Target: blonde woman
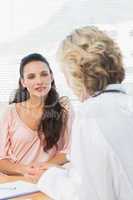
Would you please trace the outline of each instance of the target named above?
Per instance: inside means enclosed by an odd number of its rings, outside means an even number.
[[[69,85],[82,103],[77,114],[73,127],[71,158],[72,167],[67,171],[57,168],[51,168],[41,177],[38,184],[41,190],[57,200],[108,200],[133,200],[133,158],[132,154],[133,150],[133,124],[132,122],[133,116],[127,103],[131,100],[122,87],[121,81],[122,82],[125,74],[123,66],[121,53],[119,48],[115,42],[108,36],[106,34],[95,27],[83,27],[83,28],[76,30],[63,41],[59,49],[60,60],[62,69],[63,72]],[[51,185],[55,185],[56,180],[56,188]]]

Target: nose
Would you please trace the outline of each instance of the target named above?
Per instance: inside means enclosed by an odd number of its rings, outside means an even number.
[[[36,78],[36,84],[39,85],[43,84],[43,81],[41,77],[39,76],[37,77]]]

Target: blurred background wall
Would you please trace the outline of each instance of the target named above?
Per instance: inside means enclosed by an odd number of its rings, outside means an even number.
[[[37,52],[42,53],[49,61],[54,73],[58,89],[61,95],[69,95],[75,104],[76,97],[72,93],[67,86],[63,76],[60,72],[58,64],[56,60],[56,50],[61,40],[70,32],[77,27],[89,25],[97,25],[104,30],[106,30],[119,44],[122,50],[124,58],[124,62],[126,70],[126,78],[124,82],[129,92],[133,95],[133,0],[92,0],[94,1],[87,0],[20,0],[22,1],[14,0],[0,0],[0,7],[0,102],[7,102],[12,91],[17,87],[19,63],[22,57],[30,53]]]

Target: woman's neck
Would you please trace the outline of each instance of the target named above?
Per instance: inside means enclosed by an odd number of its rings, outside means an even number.
[[[27,109],[40,109],[44,107],[44,101],[45,101],[44,97],[38,98],[40,97],[31,97],[26,101],[24,103]]]

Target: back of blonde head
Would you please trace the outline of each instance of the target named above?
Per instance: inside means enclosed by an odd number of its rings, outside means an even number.
[[[119,48],[115,42],[108,36],[97,28],[92,26],[87,26],[89,27],[84,27],[76,30],[63,41],[59,49],[58,53],[60,61],[61,61],[62,67],[67,66],[74,84],[79,95],[82,91],[84,85],[86,89],[90,95],[94,94],[97,91],[103,90],[108,84],[121,83],[124,78],[124,70],[123,66],[121,53]]]

